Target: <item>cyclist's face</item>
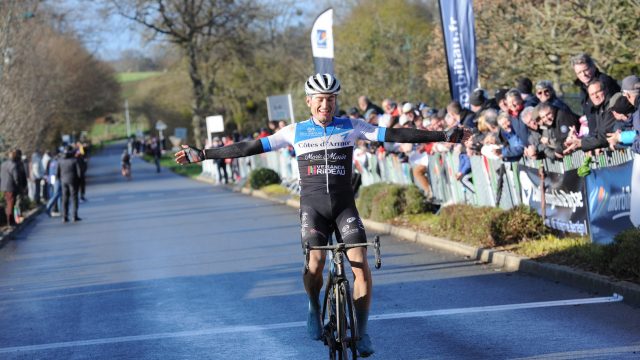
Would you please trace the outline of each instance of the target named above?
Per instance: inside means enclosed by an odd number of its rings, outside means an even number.
[[[336,95],[330,94],[315,94],[317,95],[307,96],[306,99],[307,104],[310,108],[311,113],[314,119],[323,125],[328,124],[332,120],[335,109],[336,103]]]

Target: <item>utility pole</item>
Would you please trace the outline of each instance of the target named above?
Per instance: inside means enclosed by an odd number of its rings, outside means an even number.
[[[125,116],[126,122],[127,142],[127,148],[130,155],[132,152],[132,143],[130,138],[131,134],[130,120],[129,113],[128,100],[125,99]]]

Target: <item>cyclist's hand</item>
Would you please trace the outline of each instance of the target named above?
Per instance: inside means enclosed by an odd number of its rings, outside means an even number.
[[[187,145],[182,145],[183,150],[179,151],[180,152],[175,153],[175,161],[180,164],[193,163],[197,163],[205,160],[204,153],[203,151],[194,147]]]
[[[450,129],[446,131],[446,142],[453,143],[463,143],[467,141],[473,134],[471,130],[465,127],[459,126]]]

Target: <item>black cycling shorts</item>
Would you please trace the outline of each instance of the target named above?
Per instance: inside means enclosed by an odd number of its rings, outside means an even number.
[[[337,242],[343,242],[348,244],[359,243],[365,243],[367,240],[363,224],[356,208],[353,193],[343,193],[328,195],[324,194],[314,195],[302,195],[300,202],[301,238],[303,247],[306,242],[313,246],[322,246],[327,245],[331,233],[335,231]]]

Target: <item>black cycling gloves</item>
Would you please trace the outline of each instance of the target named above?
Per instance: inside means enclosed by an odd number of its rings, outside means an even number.
[[[194,147],[189,146],[188,148],[184,149],[183,150],[188,163],[196,163],[205,160],[205,156],[204,151]]]

